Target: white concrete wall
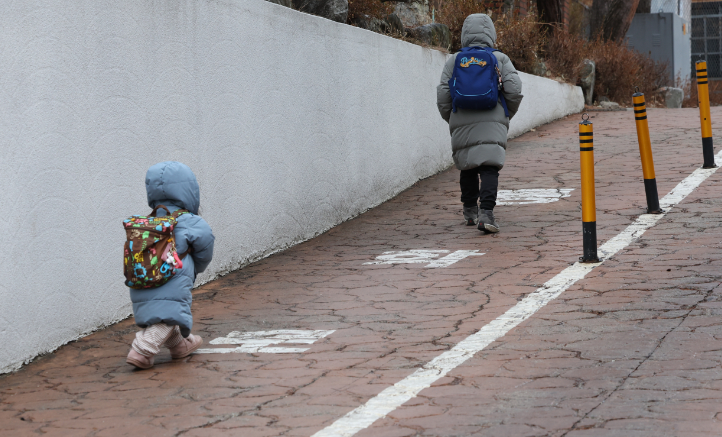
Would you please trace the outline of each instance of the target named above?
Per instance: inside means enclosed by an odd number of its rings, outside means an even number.
[[[567,115],[583,111],[584,107],[584,99],[581,87],[560,83],[550,79],[519,72],[522,83],[523,99],[518,112],[510,122],[508,138],[514,138],[537,126],[551,122]]]
[[[0,3],[0,204],[4,216],[0,228],[0,371],[9,372],[32,358],[131,313],[121,274],[122,218],[145,211],[144,173],[149,166],[164,159],[186,162],[197,173],[201,186],[201,214],[211,225],[217,238],[215,259],[198,284],[311,237],[390,198],[418,180],[448,167],[451,162],[448,129],[435,108],[435,89],[445,58],[441,53],[258,0],[27,0]],[[527,96],[530,113],[512,121],[518,133],[547,120],[547,105],[539,115]]]

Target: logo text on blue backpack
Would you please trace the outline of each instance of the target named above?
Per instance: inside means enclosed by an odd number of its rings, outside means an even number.
[[[464,57],[460,60],[460,67],[464,68],[468,68],[471,65],[479,65],[483,67],[487,65],[487,62],[483,60],[477,59],[474,57],[470,58],[472,59],[466,59],[468,58]]]

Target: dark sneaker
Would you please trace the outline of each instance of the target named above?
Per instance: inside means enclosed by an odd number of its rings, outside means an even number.
[[[470,207],[464,206],[463,211],[464,218],[467,226],[475,226],[478,222],[478,207],[474,206]]]
[[[499,232],[499,227],[495,220],[494,215],[492,210],[487,210],[479,209],[479,216],[478,229],[487,233],[495,233]]]

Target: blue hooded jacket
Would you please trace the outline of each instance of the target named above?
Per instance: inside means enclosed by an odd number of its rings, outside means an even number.
[[[129,289],[136,324],[142,328],[159,323],[180,326],[182,336],[187,338],[192,328],[191,306],[192,300],[191,290],[197,274],[205,270],[212,260],[214,244],[214,237],[208,223],[197,215],[200,203],[200,191],[196,177],[189,167],[179,162],[167,161],[151,166],[147,172],[145,180],[148,204],[152,209],[159,205],[165,205],[171,213],[178,209],[187,209],[192,214],[184,214],[178,217],[178,221],[174,229],[175,240],[178,253],[185,253],[190,246],[194,250],[183,258],[183,267],[165,284],[156,288],[138,290]],[[157,212],[158,216],[166,215],[165,210],[161,209]]]

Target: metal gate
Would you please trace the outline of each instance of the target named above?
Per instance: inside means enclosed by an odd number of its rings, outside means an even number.
[[[695,62],[699,60],[705,60],[707,64],[708,77],[713,78],[722,78],[722,66],[720,62],[722,54],[722,34],[720,25],[722,17],[722,1],[715,1],[711,2],[696,2],[692,4],[691,12],[692,22],[692,37],[691,41],[692,49],[692,71],[695,71]]]

